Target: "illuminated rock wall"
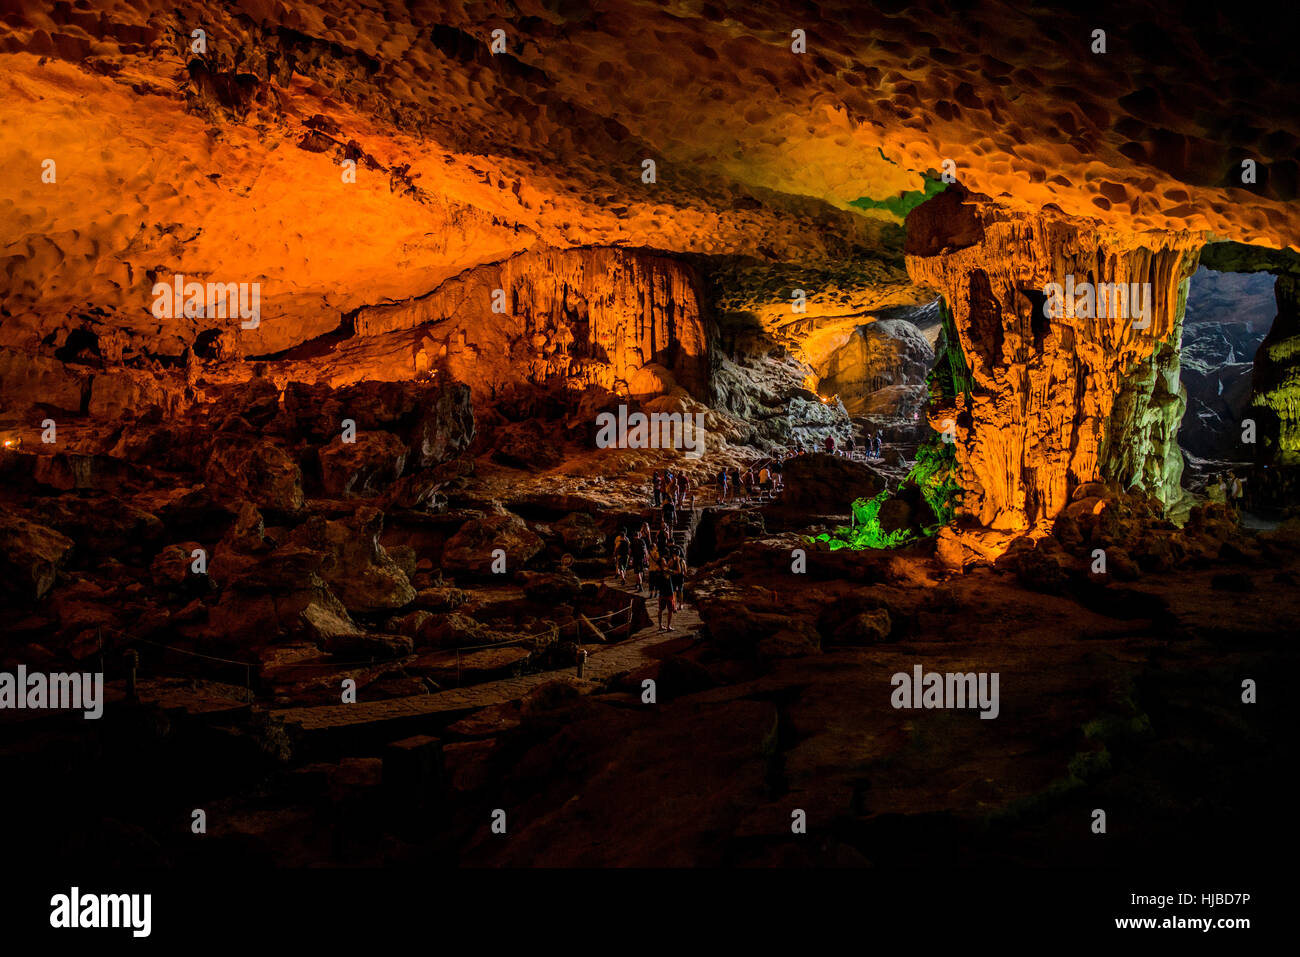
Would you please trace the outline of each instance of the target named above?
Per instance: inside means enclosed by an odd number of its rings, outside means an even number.
[[[941,430],[951,422],[955,435],[964,497],[960,512],[996,529],[1019,530],[1053,519],[1068,504],[1072,490],[1085,481],[1113,478],[1169,501],[1176,496],[1181,463],[1173,437],[1185,403],[1178,380],[1177,356],[1187,277],[1195,270],[1199,240],[1190,234],[1128,236],[1103,234],[1094,224],[1000,211],[954,189],[919,207],[908,218],[908,268],[913,280],[939,290],[948,302],[973,381],[972,393],[952,406],[931,410],[930,423]],[[1151,283],[1151,309],[1146,329],[1125,318],[1044,317],[1044,290],[1048,283],[1064,283],[1068,274],[1078,283]]]
[[[560,381],[577,388],[593,384],[625,393],[646,365],[667,369],[678,384],[701,396],[708,384],[708,351],[697,282],[690,268],[670,258],[636,250],[589,248],[531,250],[501,263],[475,268],[445,283],[429,295],[406,303],[362,309],[355,318],[356,334],[362,338],[415,329],[412,347],[419,361],[445,367],[480,393],[523,381],[537,383]]]

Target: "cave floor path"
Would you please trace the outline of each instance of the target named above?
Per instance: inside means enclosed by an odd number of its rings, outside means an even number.
[[[579,679],[571,668],[485,682],[471,686],[432,693],[348,704],[312,706],[269,710],[271,716],[309,732],[343,728],[447,713],[468,712],[521,699],[538,686],[557,679],[566,680],[586,690],[595,690],[599,683],[622,672],[633,671],[657,659],[650,652],[659,645],[691,637],[699,632],[702,622],[694,607],[686,606],[674,614],[672,633],[660,631],[654,622],[624,641],[612,645],[585,644],[588,655],[583,678]]]

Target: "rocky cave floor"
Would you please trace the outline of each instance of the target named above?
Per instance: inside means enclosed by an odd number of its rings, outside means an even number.
[[[338,393],[364,429],[355,446],[323,439],[330,395],[302,403],[255,378],[202,412],[165,424],[142,417],[111,434],[67,425],[56,448],[32,439],[1,453],[4,581],[10,593],[2,667],[107,671],[109,705],[99,722],[13,709],[0,714],[0,768],[31,786],[5,792],[6,811],[32,823],[18,839],[90,864],[183,866],[445,864],[474,865],[1126,865],[1157,855],[1168,864],[1230,862],[1241,848],[1280,849],[1284,772],[1294,758],[1294,724],[1276,680],[1298,664],[1289,631],[1300,609],[1300,526],[1246,530],[1221,506],[1197,507],[1183,529],[1158,518],[1150,502],[1095,485],[1084,487],[1048,536],[1015,538],[997,559],[979,559],[989,537],[951,533],[894,551],[827,550],[807,537],[845,522],[848,501],[881,485],[869,466],[815,454],[787,465],[787,494],[776,501],[718,508],[708,487],[681,523],[692,568],[674,633],[656,630],[657,604],[611,578],[610,543],[618,528],[651,515],[646,489],[653,468],[683,466],[699,480],[754,453],[738,447],[691,462],[675,452],[596,450],[560,436],[545,449],[511,448],[533,467],[511,467],[464,431],[467,396],[448,386],[403,387],[405,405],[371,382]],[[999,672],[1000,712],[893,709],[890,677],[920,664],[926,671]],[[138,701],[127,700],[124,653],[140,654]],[[1093,809],[1107,810],[1108,837],[1089,832]],[[1243,680],[1260,683],[1259,704],[1242,704]],[[343,679],[357,682],[357,704],[339,704]],[[508,838],[489,829],[494,810],[507,812]],[[790,833],[794,810],[807,812],[808,834]],[[1091,572],[1096,547],[1107,550],[1107,573]],[[191,832],[193,810],[206,812],[207,834]],[[205,549],[207,574],[193,573],[194,549]],[[507,553],[505,573],[491,571],[495,548]],[[655,680],[656,702],[643,702],[644,679]]]

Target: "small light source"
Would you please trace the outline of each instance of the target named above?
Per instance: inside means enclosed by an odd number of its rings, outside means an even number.
[[[21,439],[5,439],[3,442],[3,448],[16,448],[20,443]]]

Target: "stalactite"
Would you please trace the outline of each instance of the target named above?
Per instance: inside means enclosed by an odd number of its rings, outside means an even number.
[[[908,218],[908,270],[914,281],[938,289],[949,303],[974,384],[970,398],[931,412],[931,424],[942,431],[950,419],[955,429],[964,514],[991,528],[1015,531],[1050,521],[1064,509],[1074,488],[1085,482],[1109,478],[1146,491],[1168,504],[1177,496],[1181,462],[1173,439],[1184,404],[1177,381],[1177,359],[1187,276],[1195,269],[1198,237],[1183,233],[1143,236],[1100,235],[1086,223],[1069,222],[1048,213],[1033,216],[1006,212],[967,196],[954,219],[954,198],[945,199],[943,210],[918,207]],[[1068,275],[1077,283],[1151,283],[1151,310],[1145,328],[1131,320],[1064,315],[1045,319],[1041,311],[1049,283],[1064,283]],[[964,247],[950,248],[942,237],[960,233]]]

